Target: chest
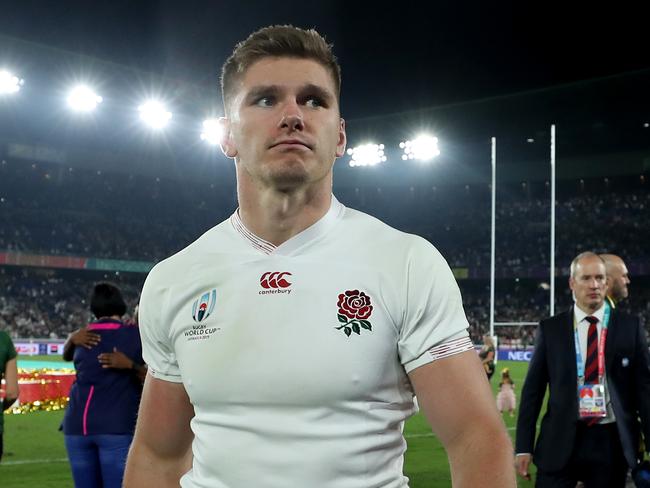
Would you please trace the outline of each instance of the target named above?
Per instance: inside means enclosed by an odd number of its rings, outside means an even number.
[[[275,260],[277,261],[220,266],[201,274],[194,284],[178,290],[178,296],[170,310],[172,341],[179,366],[191,400],[196,405],[225,402],[245,402],[326,404],[348,400],[367,399],[397,385],[406,385],[408,381],[399,360],[397,346],[402,309],[399,287],[371,267],[353,263],[333,262],[324,271],[319,261]]]
[[[547,353],[549,371],[554,378],[558,378],[568,382],[577,377],[578,363],[586,365],[588,355],[588,326],[574,330],[573,324],[568,320],[561,323],[557,323],[555,327],[547,329],[548,336]],[[598,363],[598,355],[602,351],[606,374],[611,374],[620,368],[626,370],[634,364],[636,340],[632,330],[618,320],[612,320],[606,330],[598,326],[598,333],[592,346],[594,360]],[[565,374],[567,370],[572,371],[570,375]]]

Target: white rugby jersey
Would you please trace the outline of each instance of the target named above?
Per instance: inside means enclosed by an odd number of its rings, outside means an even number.
[[[414,413],[413,391],[406,373],[435,359],[472,349],[459,289],[445,260],[432,245],[420,237],[402,233],[367,215],[344,207],[333,197],[329,212],[315,224],[278,247],[251,234],[236,214],[210,230],[185,249],[155,266],[145,282],[139,309],[144,358],[154,378],[183,383],[196,412],[191,424],[193,435],[193,468],[180,479],[182,488],[403,488],[409,485],[402,469],[406,444],[402,434],[403,421]]]

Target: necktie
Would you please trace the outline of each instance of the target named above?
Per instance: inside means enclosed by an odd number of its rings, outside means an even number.
[[[587,350],[585,364],[585,384],[593,384],[598,382],[598,333],[597,328],[598,318],[591,316],[585,317],[589,324],[587,339]],[[586,422],[588,426],[592,426],[598,424],[601,418],[596,417],[587,419]]]
[[[585,364],[585,376],[584,380],[585,384],[592,384],[598,382],[598,333],[597,328],[598,318],[591,316],[586,317],[586,319],[589,323],[587,338],[587,348]]]

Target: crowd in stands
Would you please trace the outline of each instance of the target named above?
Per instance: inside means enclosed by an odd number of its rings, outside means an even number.
[[[456,193],[451,188],[445,196],[425,195],[415,196],[405,199],[399,196],[364,198],[364,205],[359,206],[351,199],[350,206],[367,211],[396,227],[425,237],[437,246],[446,257],[452,267],[489,268],[490,258],[491,207],[488,193],[476,191],[477,195],[463,189]],[[587,249],[599,252],[615,249],[629,261],[650,261],[650,247],[644,244],[650,237],[650,226],[645,224],[650,218],[650,192],[648,188],[640,188],[625,192],[608,192],[581,193],[577,187],[576,192],[556,201],[556,263],[566,265],[579,253]],[[550,197],[521,194],[519,199],[509,198],[496,202],[496,265],[499,270],[508,269],[511,276],[516,276],[525,269],[548,269],[550,261]],[[606,232],[593,233],[593,228],[605,228]]]
[[[29,164],[22,161],[0,161],[0,251],[157,262],[186,246],[209,228],[228,217],[236,207],[235,188],[230,184],[200,183],[118,173],[73,169],[58,164]],[[473,340],[480,342],[489,325],[489,292],[486,279],[489,275],[490,239],[490,189],[462,185],[457,187],[335,187],[335,194],[344,204],[372,214],[399,229],[424,236],[440,250],[452,267],[481,271],[479,280],[460,280]],[[583,251],[614,252],[624,257],[628,264],[650,265],[650,193],[642,176],[632,184],[620,184],[616,189],[611,181],[589,182],[590,191],[585,190],[583,181],[558,192],[556,211],[556,265],[566,268],[575,255]],[[496,271],[498,276],[495,309],[497,322],[536,322],[548,315],[549,286],[531,277],[549,275],[549,207],[548,186],[541,182],[537,186],[507,187],[498,199]],[[0,266],[0,329],[9,330],[13,337],[41,337],[62,338],[89,320],[86,299],[93,283],[102,279],[100,273],[44,270]],[[132,310],[145,277],[141,274],[109,275],[109,279],[121,286]],[[504,340],[523,346],[532,342],[534,327],[498,327],[497,334]],[[629,307],[645,321],[650,315],[648,287],[633,286]],[[556,311],[572,302],[566,286],[557,286]]]
[[[8,266],[0,268],[0,330],[5,330],[14,338],[37,338],[64,339],[71,332],[93,320],[88,309],[88,297],[94,283],[107,280],[116,284],[121,288],[128,306],[126,320],[131,319],[146,275],[140,273],[110,274],[79,270],[51,270]],[[549,293],[534,280],[510,281],[497,281],[495,293],[495,322],[536,322],[549,315]],[[459,280],[465,310],[470,326],[470,334],[474,343],[481,344],[484,336],[489,330],[489,283],[485,280]],[[650,330],[650,277],[633,281],[631,296],[622,306],[625,310],[638,316],[646,328]],[[534,342],[535,326],[496,326],[495,331],[500,343],[522,348]],[[571,304],[571,297],[562,280],[557,282],[556,311],[565,309]]]
[[[21,161],[14,162],[2,161],[0,165],[0,250],[38,254],[79,256],[131,260],[158,261],[180,249],[210,227],[230,214],[234,208],[234,193],[225,197],[223,192],[208,188],[188,188],[177,182],[162,179],[113,173],[94,172],[67,168],[59,165],[27,164]]]
[[[221,185],[68,168],[62,165],[28,164],[22,161],[1,161],[0,166],[0,251],[17,251],[36,254],[67,255],[157,262],[184,247],[212,226],[228,217],[236,207],[235,189],[232,182]],[[452,267],[467,267],[488,272],[490,261],[490,195],[488,189],[463,185],[446,187],[334,188],[335,193],[344,204],[367,212],[397,228],[424,236],[442,252]],[[611,184],[602,182],[597,190],[587,191],[578,183],[558,194],[556,210],[556,264],[564,266],[581,250],[613,251],[625,257],[627,262],[650,262],[650,226],[646,225],[650,215],[650,192],[642,180],[621,190],[613,190]],[[497,200],[496,265],[500,276],[519,276],[527,270],[546,270],[549,265],[550,205],[547,187],[540,181],[538,190],[505,188]],[[605,228],[606,232],[592,233],[593,228]]]
[[[133,311],[138,300],[141,287],[144,281],[144,275],[139,274],[121,275],[82,271],[59,271],[7,266],[0,268],[0,329],[7,332],[14,338],[31,338],[64,339],[71,332],[95,319],[89,311],[89,297],[94,283],[107,280],[120,286],[128,306],[126,318],[133,318]]]

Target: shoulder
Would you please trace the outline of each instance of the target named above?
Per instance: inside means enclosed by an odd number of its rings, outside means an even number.
[[[639,322],[638,317],[634,316],[617,308],[612,311],[612,318],[619,322],[624,323],[635,324]]]
[[[422,237],[397,230],[378,219],[361,212],[347,208],[341,226],[334,230],[333,239],[338,239],[333,249],[357,263],[363,263],[394,282],[397,287],[403,289],[410,295],[429,296],[430,292],[440,293],[443,289],[452,294],[458,288],[448,263],[435,246]]]
[[[395,229],[377,218],[360,211],[346,207],[342,222],[346,238],[371,243],[373,248],[382,251],[390,251],[390,255],[401,254],[407,256],[415,256],[420,257],[429,256],[433,259],[442,259],[441,255],[432,243],[421,237]]]
[[[149,286],[157,282],[157,280],[167,281],[177,275],[179,271],[187,270],[188,268],[200,263],[207,253],[212,252],[217,252],[221,249],[232,247],[232,225],[228,219],[211,228],[186,247],[169,257],[161,261],[154,266],[149,273],[145,285],[149,282]]]
[[[612,310],[611,327],[615,327],[619,330],[628,331],[631,333],[636,333],[641,326],[642,328],[639,318],[628,313],[620,311],[617,309],[613,311]]]
[[[572,308],[550,317],[541,320],[538,327],[538,333],[544,334],[547,337],[565,333],[567,331],[572,330],[572,324],[573,310]]]
[[[8,333],[5,332],[0,330],[0,346],[11,349],[13,348],[13,342],[11,338]]]
[[[119,330],[125,334],[132,335],[139,335],[139,328],[138,324],[132,323],[123,323],[121,328]]]
[[[376,232],[378,237],[382,239],[397,240],[409,239],[417,236],[400,231],[394,228],[377,218],[365,213],[346,206],[345,211],[342,219],[344,224],[349,227],[348,231],[355,231],[361,234],[368,232]]]
[[[123,326],[117,331],[119,335],[115,338],[115,342],[118,343],[128,350],[133,350],[133,347],[137,349],[141,348],[141,340],[140,329],[138,325],[132,324],[123,324]]]
[[[559,325],[564,324],[571,322],[571,319],[573,311],[571,307],[570,309],[559,313],[555,315],[541,320],[540,322],[540,326],[545,327],[555,327]]]

